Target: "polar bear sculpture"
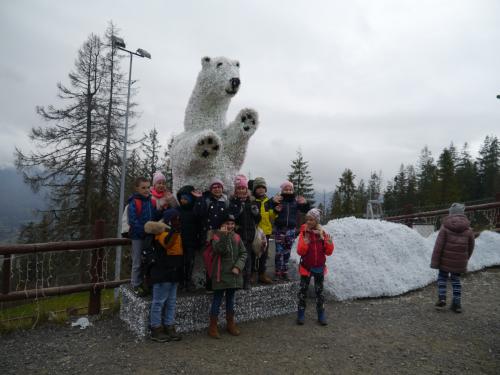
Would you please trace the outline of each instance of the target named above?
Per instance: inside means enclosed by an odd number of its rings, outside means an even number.
[[[249,139],[257,129],[258,123],[258,115],[255,110],[246,108],[240,111],[233,122],[227,125],[226,120],[226,114],[232,97],[236,95],[240,86],[239,69],[239,62],[222,57],[213,58],[203,57],[201,62],[202,66],[185,112],[184,127],[184,132],[174,138],[171,153],[174,192],[184,185],[192,185],[201,190],[207,189],[211,179],[218,178],[222,180],[227,191],[233,191],[233,178],[239,171],[243,163]]]

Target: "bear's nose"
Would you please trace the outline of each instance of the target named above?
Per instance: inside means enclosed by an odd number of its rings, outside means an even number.
[[[240,84],[240,79],[238,78],[231,78],[230,81],[232,89],[234,90],[238,88]]]

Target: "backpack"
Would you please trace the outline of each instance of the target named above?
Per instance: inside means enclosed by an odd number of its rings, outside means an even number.
[[[121,233],[122,237],[127,238],[129,238],[130,234],[130,226],[128,218],[128,212],[129,204],[127,204],[124,209],[121,220]],[[136,215],[136,216],[140,217],[142,210],[142,200],[138,198],[134,198],[135,203]]]
[[[203,252],[203,259],[206,271],[208,278],[212,279],[213,264],[215,256],[214,257],[213,249],[211,244],[210,240],[206,242],[204,251]],[[218,258],[217,256],[218,267],[218,271],[217,278],[218,282],[220,279],[221,259],[220,255]]]

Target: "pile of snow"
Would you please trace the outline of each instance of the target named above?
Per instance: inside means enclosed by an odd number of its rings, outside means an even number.
[[[328,275],[325,279],[325,290],[334,295],[336,299],[343,300],[366,297],[393,296],[423,287],[436,280],[437,276],[437,271],[430,268],[430,261],[437,232],[426,239],[410,228],[404,225],[384,221],[360,219],[350,217],[331,221],[323,228],[333,237],[335,248],[333,255],[327,258]],[[491,265],[500,265],[500,234],[485,231],[476,240],[476,246],[468,266],[468,271],[475,271]],[[299,261],[295,246],[292,252],[292,258]]]

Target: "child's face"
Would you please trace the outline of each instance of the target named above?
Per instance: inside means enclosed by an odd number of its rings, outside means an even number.
[[[230,232],[234,231],[235,227],[235,222],[233,221],[228,221],[224,223],[221,229],[224,229],[224,227],[226,231]]]
[[[255,189],[255,194],[257,197],[261,197],[265,195],[266,193],[266,189],[264,187],[260,187],[260,186]]]
[[[145,197],[148,197],[150,193],[149,191],[150,189],[150,183],[148,182],[142,182],[135,188],[137,193]]]
[[[166,181],[162,180],[156,182],[153,187],[158,192],[165,192],[166,190]]]
[[[222,196],[223,190],[222,186],[219,184],[215,184],[211,187],[210,191],[213,196],[217,198],[219,198]]]
[[[283,194],[293,194],[294,190],[293,192],[293,187],[287,186],[283,188],[282,193]]]
[[[183,206],[188,205],[190,203],[188,199],[184,198],[181,198],[179,203]]]
[[[316,228],[318,223],[316,220],[309,216],[306,216],[306,224],[308,229],[311,230]]]
[[[248,193],[248,188],[243,186],[239,186],[235,188],[235,195],[239,198],[243,198],[247,197]]]

